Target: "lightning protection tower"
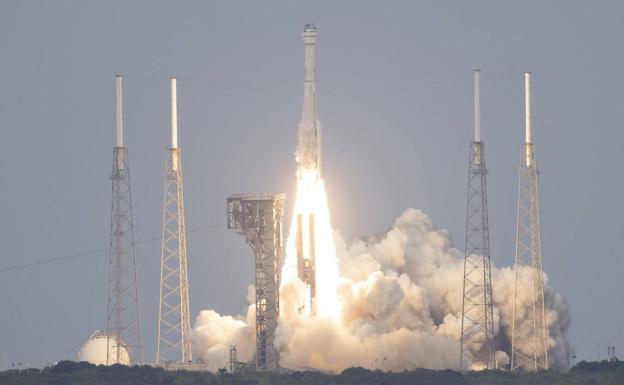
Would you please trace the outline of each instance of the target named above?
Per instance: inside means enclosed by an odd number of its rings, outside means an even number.
[[[116,143],[113,154],[111,223],[109,251],[108,300],[107,343],[107,365],[124,363],[124,352],[127,348],[131,363],[143,364],[143,350],[141,334],[133,226],[133,222],[128,154],[128,147],[123,145],[122,88],[122,75],[116,75]]]
[[[255,285],[256,307],[256,344],[255,365],[258,370],[272,370],[279,367],[279,355],[273,344],[279,313],[279,292],[280,280],[279,263],[282,251],[282,223],[285,194],[276,195],[233,195],[227,198],[227,220],[228,228],[236,230],[243,236],[255,254]]]
[[[176,78],[171,78],[171,147],[166,152],[165,181],[162,238],[161,276],[158,333],[158,341],[156,353],[156,364],[171,363],[182,365],[192,362],[191,342],[189,333],[190,328],[187,260],[186,249],[183,192],[183,182],[181,156],[177,141],[177,97]]]
[[[530,73],[525,73],[525,123],[526,141],[522,148],[518,187],[518,202],[515,270],[514,305],[512,331],[511,371],[536,371],[548,369],[547,342],[548,335],[546,330],[544,304],[544,284],[541,247],[539,213],[538,190],[538,171],[534,156],[534,145],[531,139]]]
[[[480,123],[480,70],[474,70],[474,115],[475,137],[474,141],[470,143],[470,152],[468,174],[467,208],[464,269],[463,281],[462,328],[460,358],[460,370],[469,370],[470,358],[483,363],[487,369],[496,369],[495,357],[491,273],[486,179],[487,171],[485,161],[484,144],[481,140]]]

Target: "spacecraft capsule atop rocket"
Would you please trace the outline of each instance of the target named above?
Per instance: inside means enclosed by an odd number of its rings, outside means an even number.
[[[302,116],[298,131],[298,143],[296,153],[296,158],[298,166],[298,174],[300,177],[307,172],[315,172],[320,176],[320,126],[316,114],[316,102],[315,53],[318,30],[313,24],[306,24],[302,34],[305,51],[304,95]]]

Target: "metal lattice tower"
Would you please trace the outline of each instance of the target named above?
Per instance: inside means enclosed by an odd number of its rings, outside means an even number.
[[[116,81],[117,116],[116,123],[116,144],[113,155],[111,222],[108,287],[107,355],[107,364],[124,364],[124,349],[128,351],[131,363],[143,364],[143,349],[141,335],[137,279],[134,240],[128,150],[123,144],[122,111],[122,76],[118,75]]]
[[[161,276],[158,333],[158,340],[155,364],[166,363],[186,364],[192,362],[191,342],[189,333],[190,327],[187,260],[186,249],[183,195],[183,182],[181,156],[177,143],[177,107],[176,78],[171,78],[172,106],[172,145],[166,152],[165,181],[162,238]]]
[[[460,370],[468,370],[471,357],[484,364],[487,369],[496,369],[494,341],[493,310],[488,217],[486,176],[487,172],[485,161],[484,145],[480,137],[480,108],[479,81],[480,73],[477,69],[474,73],[475,95],[475,141],[470,143],[470,156],[469,160],[466,227],[464,272],[463,279],[462,322]]]
[[[536,371],[548,369],[547,341],[548,337],[545,320],[544,297],[544,283],[542,262],[539,215],[538,188],[538,171],[534,156],[534,146],[531,139],[530,92],[530,73],[525,73],[526,134],[526,143],[523,145],[520,166],[518,190],[518,205],[516,249],[515,276],[511,366],[511,371]]]
[[[227,218],[228,228],[236,230],[243,236],[255,254],[255,285],[256,307],[256,345],[255,364],[257,369],[264,370],[272,370],[279,367],[279,355],[273,344],[279,315],[280,258],[282,251],[282,223],[285,194],[276,195],[233,195],[227,198]]]

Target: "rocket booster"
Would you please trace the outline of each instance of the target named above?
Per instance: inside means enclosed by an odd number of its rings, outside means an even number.
[[[320,124],[317,118],[316,111],[316,104],[315,53],[318,30],[313,24],[306,24],[302,34],[305,51],[304,97],[302,116],[298,131],[298,143],[296,151],[296,159],[298,167],[298,176],[301,177],[304,173],[315,172],[320,177]]]
[[[316,206],[315,197],[318,181],[320,177],[320,126],[316,112],[315,52],[318,33],[317,28],[311,24],[306,24],[302,34],[305,51],[304,98],[302,116],[298,129],[298,142],[295,154],[297,165],[297,177],[299,181],[299,198],[307,202],[307,206],[297,213],[295,240],[295,246],[297,253],[297,271],[299,279],[307,286],[301,310],[310,315],[316,314],[316,306],[315,302],[316,292],[316,223],[315,218]]]

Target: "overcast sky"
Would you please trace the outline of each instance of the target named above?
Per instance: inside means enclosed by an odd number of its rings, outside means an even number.
[[[169,129],[169,76],[178,76],[180,144],[183,153],[187,229],[220,226],[194,232],[187,237],[192,318],[205,307],[233,314],[243,309],[246,286],[253,281],[253,256],[241,237],[225,229],[225,196],[242,192],[293,192],[295,165],[293,157],[303,92],[303,50],[300,33],[304,24],[313,21],[320,29],[317,59],[319,117],[323,126],[323,165],[333,222],[346,238],[381,233],[408,207],[422,208],[463,250],[468,149],[472,133],[472,68],[482,69],[482,136],[486,144],[492,255],[496,266],[511,266],[514,256],[517,173],[523,136],[523,71],[533,71],[533,133],[539,170],[544,265],[552,286],[569,300],[573,320],[569,335],[579,359],[605,358],[608,344],[624,350],[622,277],[624,273],[621,241],[624,236],[623,128],[624,3],[617,1],[256,1],[2,1],[0,5],[0,130],[3,145],[0,154],[0,269],[105,248],[109,238],[112,154],[114,142],[114,74],[125,73],[125,129],[131,167],[136,241],[158,238],[161,231],[164,159]],[[0,272],[0,350],[10,362],[40,363],[74,358],[81,344],[93,330],[106,327],[106,252],[100,252],[45,265]],[[146,360],[154,360],[161,244],[157,239],[136,245]]]

